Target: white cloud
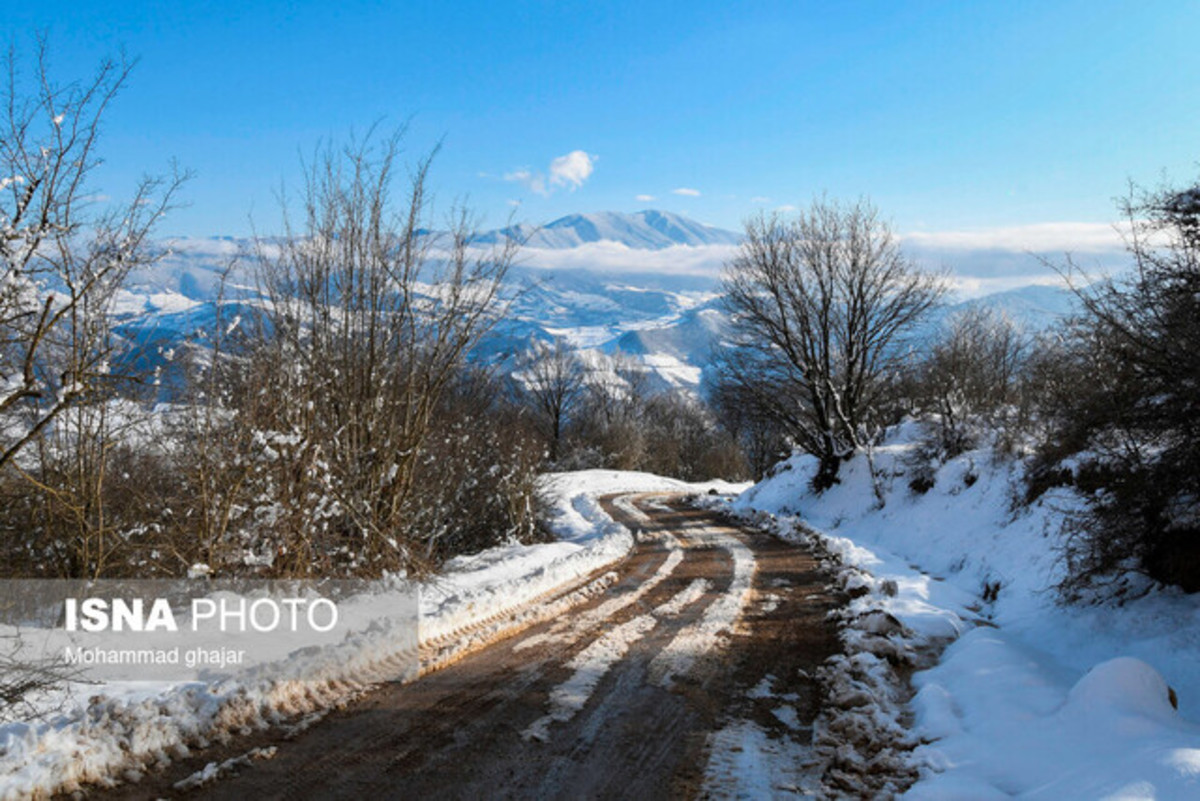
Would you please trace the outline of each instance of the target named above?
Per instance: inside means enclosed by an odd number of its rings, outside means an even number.
[[[546,189],[544,176],[539,173],[534,172],[527,167],[523,167],[509,172],[504,175],[504,181],[521,183],[534,192],[538,194],[547,194]]]
[[[948,275],[949,288],[956,300],[966,300],[985,296],[990,294],[1012,290],[1032,285],[1066,287],[1066,282],[1055,273],[1042,273],[1040,274],[1021,274],[1012,276],[990,277],[979,277],[955,274]]]
[[[549,270],[562,269],[590,269],[603,272],[703,276],[713,278],[720,276],[722,266],[737,255],[738,247],[733,245],[675,246],[655,250],[630,248],[620,243],[608,241],[599,241],[568,249],[525,248],[521,253],[522,265]]]
[[[683,196],[696,197],[700,196],[701,192],[697,189],[685,187],[679,187],[670,191],[674,194]]]
[[[651,202],[656,200],[655,196],[647,194],[639,194],[634,198],[639,202]]]
[[[557,188],[564,187],[572,191],[583,185],[593,172],[597,157],[582,150],[576,150],[553,159],[548,167],[548,174],[524,166],[505,173],[503,177],[505,181],[520,183],[536,194],[548,196]]]
[[[993,249],[1041,252],[1102,252],[1124,248],[1121,230],[1108,223],[1051,222],[1017,226],[991,228],[966,231],[919,232],[903,234],[904,242],[923,247],[950,250],[984,250]]]
[[[592,174],[596,157],[581,150],[575,150],[565,155],[556,158],[550,163],[549,173],[550,177],[549,182],[551,186],[566,186],[572,191],[581,186]]]
[[[792,213],[798,211],[798,207],[792,204],[785,204],[778,206],[775,210],[778,212],[787,214]]]
[[[755,196],[750,198],[750,202],[756,204],[766,204],[771,202],[771,198],[764,196]]]
[[[920,265],[936,271],[947,270],[953,288],[964,297],[1038,283],[1058,284],[1061,279],[1040,257],[1061,262],[1063,253],[1073,252],[1081,266],[1098,273],[1121,270],[1129,264],[1118,232],[1108,225],[1084,223],[1051,223],[1035,225],[965,231],[898,233],[904,251]],[[716,277],[737,252],[736,245],[720,245],[693,247],[678,246],[655,250],[637,250],[612,242],[597,242],[563,250],[526,248],[521,257],[528,266],[546,269],[590,269],[618,273],[649,273]]]
[[[927,267],[948,270],[960,281],[970,279],[989,289],[1016,281],[1025,283],[1057,280],[1056,266],[1065,266],[1067,253],[1078,266],[1093,275],[1112,274],[1126,269],[1129,264],[1121,228],[1105,223],[1053,222],[962,231],[914,232],[902,233],[899,238],[905,251],[917,262]],[[971,286],[959,287],[970,291]]]

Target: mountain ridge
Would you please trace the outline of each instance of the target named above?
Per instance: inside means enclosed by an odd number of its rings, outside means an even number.
[[[521,243],[530,248],[551,249],[566,249],[599,242],[614,242],[633,249],[658,250],[675,246],[735,245],[741,242],[741,234],[701,223],[681,215],[659,210],[649,209],[633,213],[607,211],[569,214],[541,226],[533,226],[524,223],[484,232],[474,239],[479,244],[495,244],[507,238]]]
[[[532,250],[544,245],[549,253],[571,256],[557,261],[578,266],[548,268],[519,263],[511,269],[504,294],[510,301],[507,318],[499,321],[477,354],[497,364],[506,364],[535,341],[546,342],[562,336],[576,349],[610,356],[618,352],[643,364],[661,387],[698,391],[710,365],[713,346],[728,336],[726,314],[721,306],[718,278],[650,271],[638,273],[613,270],[612,247],[594,248],[595,243],[611,242],[630,249],[630,256],[660,253],[649,261],[664,266],[686,256],[665,249],[735,244],[740,235],[667,212],[646,210],[632,214],[605,212],[566,215],[537,230],[523,225],[484,232],[477,241],[484,245],[503,241],[507,237],[528,239]],[[165,348],[213,322],[213,304],[219,293],[228,302],[253,302],[257,294],[246,268],[222,285],[225,266],[250,243],[227,236],[167,242],[168,256],[152,268],[135,271],[128,287],[119,293],[116,314],[128,336],[161,341]],[[1031,285],[939,308],[922,328],[930,336],[955,312],[969,306],[982,305],[1001,311],[1029,330],[1038,331],[1073,311],[1072,295],[1059,288]],[[717,260],[727,258],[722,248],[713,248]]]

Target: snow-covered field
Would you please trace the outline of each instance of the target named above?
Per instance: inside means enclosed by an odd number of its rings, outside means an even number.
[[[367,628],[305,657],[325,666],[319,680],[204,683],[130,682],[72,687],[60,710],[40,721],[13,721],[0,726],[0,798],[18,798],[37,793],[72,790],[84,782],[134,778],[148,767],[186,754],[189,749],[269,725],[306,726],[376,682],[391,679],[411,655],[412,632],[389,632],[387,627],[363,625]],[[441,575],[420,587],[419,640],[423,651],[435,647],[439,666],[511,629],[545,617],[533,601],[622,559],[633,546],[633,535],[602,512],[597,498],[608,493],[670,491],[701,492],[710,488],[644,474],[609,471],[586,471],[548,476],[544,487],[550,508],[550,524],[560,540],[536,545],[512,544],[451,561]],[[588,598],[587,586],[581,588],[562,603]]]
[[[735,499],[733,509],[785,534],[810,539],[841,557],[841,581],[856,597],[846,615],[848,656],[828,667],[833,706],[816,731],[817,746],[824,744],[845,792],[877,769],[917,778],[907,796],[926,799],[1069,798],[1200,799],[1200,598],[1157,587],[1121,605],[1060,606],[1052,589],[1060,576],[1055,539],[1063,511],[1080,501],[1067,491],[1050,492],[1029,509],[1016,506],[1019,464],[994,460],[985,450],[965,454],[940,467],[934,488],[922,496],[910,490],[904,468],[920,432],[914,424],[898,428],[875,455],[886,505],[876,503],[866,460],[860,457],[844,465],[840,484],[817,497],[807,487],[816,465],[809,457],[792,457],[774,475]],[[915,664],[947,640],[952,640],[935,665],[914,674],[915,696],[908,705],[896,692],[895,665]]]

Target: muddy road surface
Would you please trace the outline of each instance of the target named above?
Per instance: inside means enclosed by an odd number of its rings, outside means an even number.
[[[408,684],[383,684],[294,737],[268,730],[199,752],[135,783],[88,795],[99,798],[153,799],[376,798],[686,798],[723,795],[719,763],[736,764],[743,748],[736,739],[713,734],[748,721],[790,755],[807,744],[818,698],[811,673],[838,647],[836,632],[825,616],[836,600],[828,593],[827,578],[807,552],[765,535],[743,531],[670,495],[629,495],[603,499],[606,512],[638,533],[638,544],[608,589],[557,618],[537,624],[473,652]],[[218,778],[200,784],[198,771],[230,759],[238,760]],[[771,795],[799,794],[801,786],[785,782],[772,787]],[[236,759],[252,751],[261,758]]]

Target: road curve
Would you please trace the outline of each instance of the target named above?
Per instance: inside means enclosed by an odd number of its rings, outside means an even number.
[[[226,799],[263,798],[690,798],[702,794],[712,734],[734,720],[751,720],[771,738],[786,738],[803,747],[816,711],[817,691],[809,676],[839,645],[826,613],[836,603],[810,554],[765,535],[745,532],[672,496],[651,494],[602,498],[605,511],[638,533],[638,544],[606,590],[561,615],[482,648],[411,683],[383,685],[299,733],[259,732],[179,761],[140,782],[93,794],[105,798],[148,799],[171,797]],[[782,719],[764,699],[764,687],[796,709],[795,719]],[[197,771],[233,759],[220,778],[200,784]]]

